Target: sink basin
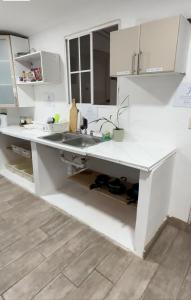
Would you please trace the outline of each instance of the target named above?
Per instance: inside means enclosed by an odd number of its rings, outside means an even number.
[[[63,141],[63,143],[69,145],[80,148],[84,148],[92,146],[98,144],[102,142],[102,139],[98,137],[95,137],[86,135],[82,135],[77,137],[76,138],[65,141]]]
[[[55,142],[61,142],[75,138],[79,136],[79,134],[75,133],[63,132],[65,133],[56,133],[46,136],[42,137],[42,139],[43,139]]]
[[[100,143],[102,142],[102,139],[99,137],[92,136],[88,135],[83,135],[79,133],[75,133],[65,132],[63,133],[56,133],[46,136],[42,137],[42,139],[43,139],[60,144],[64,144],[69,145],[74,147],[83,148],[89,147]]]

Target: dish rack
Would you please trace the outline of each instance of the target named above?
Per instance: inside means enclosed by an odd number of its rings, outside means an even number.
[[[24,147],[22,147],[17,145],[11,144],[13,145],[10,145],[9,149],[13,151],[15,153],[23,157],[31,159],[32,157],[31,150]]]
[[[27,162],[23,160],[17,160],[17,161],[10,163],[10,162],[6,164],[7,169],[14,173],[23,177],[32,182],[34,182],[33,175],[32,161]]]
[[[50,132],[54,133],[65,132],[69,130],[69,122],[64,122],[62,123],[58,123],[46,124],[43,126],[43,130],[46,132]]]
[[[26,129],[34,129],[41,130],[47,132],[54,133],[65,132],[69,130],[69,122],[65,121],[66,122],[55,123],[49,124],[42,122],[33,122],[33,124],[30,124],[24,125],[25,130]]]
[[[7,169],[16,174],[19,175],[32,182],[34,182],[33,175],[32,156],[31,150],[29,145],[27,144],[18,145],[14,144],[12,144],[8,147],[6,147],[17,155],[17,157],[13,159],[12,160],[12,161],[7,163],[6,165]]]

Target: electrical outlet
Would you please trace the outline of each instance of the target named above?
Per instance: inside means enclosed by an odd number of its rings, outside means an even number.
[[[55,100],[55,94],[52,92],[45,92],[44,95],[44,99],[46,103],[50,106],[54,106]]]
[[[191,129],[191,117],[189,120],[188,129]]]

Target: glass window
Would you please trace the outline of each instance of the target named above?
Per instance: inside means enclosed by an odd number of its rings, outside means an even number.
[[[90,68],[90,35],[87,35],[80,37],[80,49],[81,65],[81,70],[89,70]]]
[[[79,71],[79,59],[78,54],[79,56],[78,52],[79,54],[78,47],[78,39],[76,38],[71,40],[70,39],[69,45],[70,43],[70,70],[71,72],[75,71]]]
[[[80,90],[79,86],[80,88],[79,81],[79,74],[71,74],[71,93],[72,99],[75,99],[78,104],[80,101]]]
[[[85,73],[81,73],[81,90],[82,88],[81,93],[82,94],[81,97],[82,103],[91,103],[91,82],[90,77],[91,79],[91,73],[89,72],[83,72]]]
[[[110,78],[110,32],[118,30],[118,24],[113,26],[107,27],[100,30],[93,31],[88,34],[69,40],[69,52],[68,54],[70,58],[69,72],[70,102],[74,97],[76,100],[76,102],[85,103],[91,103],[99,105],[116,105],[117,101],[117,78]]]

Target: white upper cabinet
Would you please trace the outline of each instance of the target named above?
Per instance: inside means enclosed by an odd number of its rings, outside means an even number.
[[[0,106],[2,107],[6,106],[7,107],[14,106],[16,102],[16,92],[15,88],[14,71],[13,67],[12,58],[11,46],[9,36],[2,36],[4,35],[0,36]]]
[[[110,38],[110,74],[111,76],[122,75],[129,75],[136,74],[138,65],[137,64],[138,62],[139,46],[140,26],[135,26],[137,27],[133,27],[117,31],[111,32]]]
[[[174,72],[182,74],[186,72],[186,65],[191,33],[191,26],[185,18],[181,16],[176,16],[146,23],[139,26],[111,33],[111,51],[112,55],[110,64],[111,68],[111,76],[128,75],[136,74],[161,73]],[[137,28],[139,44],[138,49],[136,57],[132,56],[132,47],[135,43],[135,35],[130,34],[131,32],[135,32],[135,28]],[[134,72],[129,70],[131,65]],[[138,60],[135,59],[138,55]]]
[[[15,74],[14,57],[18,52],[29,52],[29,46],[28,39],[15,36],[5,35],[1,35],[0,38],[0,108],[14,107],[18,106],[19,107],[30,107],[34,105],[33,97],[34,99],[33,91],[20,91],[16,86]]]

